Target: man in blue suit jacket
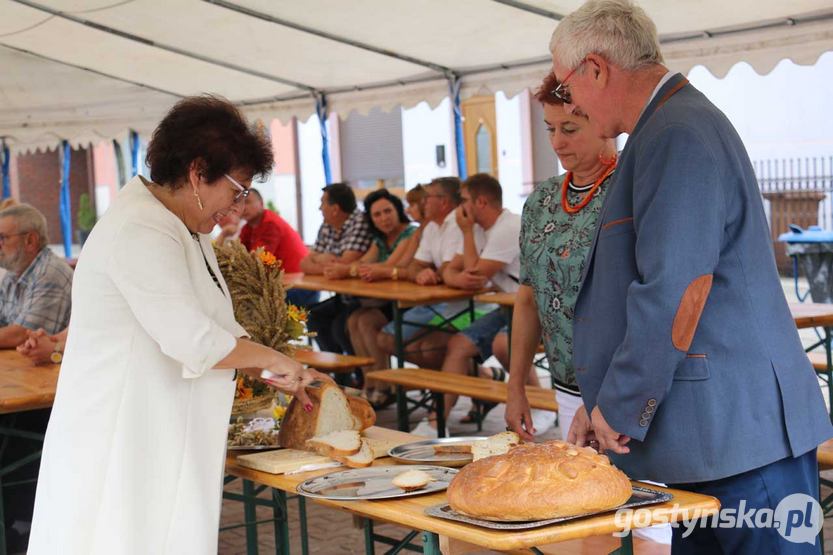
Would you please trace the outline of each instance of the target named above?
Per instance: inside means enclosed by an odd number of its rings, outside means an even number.
[[[582,443],[590,430],[615,463],[634,479],[649,479],[716,496],[724,507],[773,508],[785,497],[796,492],[818,497],[815,447],[833,434],[817,380],[805,355],[780,284],[769,239],[769,231],[753,169],[740,138],[726,117],[682,76],[664,68],[653,22],[629,0],[591,0],[561,22],[552,36],[553,69],[561,84],[556,90],[568,109],[582,110],[604,138],[630,133],[599,220],[600,225],[586,265],[574,323],[574,364],[587,413],[577,414],[572,436]],[[680,529],[675,530],[674,553],[764,552],[795,553],[813,552],[809,544],[794,543],[782,530],[732,529],[699,528],[683,541]]]

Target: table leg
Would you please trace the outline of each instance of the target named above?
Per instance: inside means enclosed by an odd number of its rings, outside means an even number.
[[[610,555],[633,555],[633,536],[631,530],[626,535],[621,538],[621,544],[619,548],[613,551]]]
[[[445,437],[446,422],[445,419],[444,393],[432,393],[434,400],[434,405],[436,412],[437,434],[440,439]]]
[[[309,551],[309,542],[307,524],[306,502],[304,496],[298,495],[300,531],[301,539],[301,549],[302,555],[308,555]],[[288,537],[288,528],[287,530],[287,539]],[[287,554],[288,552],[288,544],[287,546]]]
[[[404,351],[404,345],[402,333],[402,312],[397,302],[393,302],[394,337],[395,341],[395,349],[397,361],[397,367],[400,368],[404,367],[405,360]]]
[[[373,526],[373,521],[367,517],[364,521],[365,550],[365,555],[374,555],[375,551],[374,537]]]
[[[828,400],[830,404],[830,417],[833,422],[833,355],[831,351],[833,347],[831,345],[831,330],[828,326],[824,328],[825,344],[825,349],[827,361],[827,371],[826,373],[828,389]]]
[[[405,432],[409,432],[408,419],[408,414],[407,401],[405,393],[405,389],[401,386],[397,385],[396,388],[397,416],[397,423],[399,431]]]
[[[254,483],[249,480],[243,480],[244,513],[244,517],[246,529],[246,533],[247,555],[258,555],[257,521],[255,498],[256,497]]]
[[[439,547],[439,538],[437,534],[432,532],[424,531],[423,534],[423,553],[426,555],[442,555]]]

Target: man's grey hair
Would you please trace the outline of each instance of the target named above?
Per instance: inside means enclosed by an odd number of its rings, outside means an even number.
[[[564,67],[572,69],[577,67],[586,56],[592,53],[600,55],[609,62],[626,70],[634,70],[653,64],[660,64],[664,62],[660,48],[655,24],[643,9],[630,0],[590,0],[564,18],[557,26],[550,40],[550,51]]]
[[[39,238],[39,242],[41,247],[47,246],[48,242],[47,224],[46,219],[42,213],[31,205],[23,203],[9,207],[0,211],[0,218],[14,218],[16,222],[18,232],[36,232]]]

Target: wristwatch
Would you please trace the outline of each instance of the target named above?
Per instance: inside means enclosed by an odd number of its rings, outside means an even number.
[[[53,351],[50,355],[50,361],[55,364],[60,364],[63,358],[62,347],[61,342],[56,343]]]

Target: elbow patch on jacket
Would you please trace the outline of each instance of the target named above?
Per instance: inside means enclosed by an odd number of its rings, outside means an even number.
[[[672,332],[672,341],[675,348],[686,353],[689,349],[711,288],[713,277],[712,273],[695,278],[687,287],[682,297],[677,311],[673,321]]]

